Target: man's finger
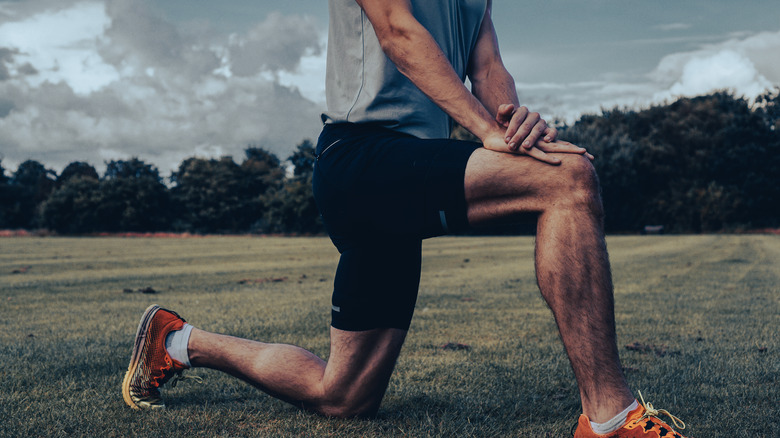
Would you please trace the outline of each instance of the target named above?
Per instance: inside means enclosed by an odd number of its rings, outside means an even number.
[[[536,119],[536,121],[531,128],[524,140],[522,146],[527,149],[529,149],[535,145],[542,137],[546,131],[547,125],[545,121],[541,117],[538,113],[530,113],[527,120],[529,126],[531,121]]]
[[[562,161],[558,158],[547,154],[543,151],[533,146],[530,150],[524,150],[525,154],[533,158],[551,165],[559,165]]]
[[[498,108],[497,115],[501,117],[502,119],[506,119],[508,121],[515,109],[513,104],[501,104]]]
[[[521,139],[516,139],[518,136],[518,131],[525,121],[529,111],[525,106],[522,106],[515,110],[510,121],[505,134],[505,140],[509,147],[510,150],[518,150]],[[527,132],[521,136],[524,138],[527,134]]]
[[[556,140],[558,135],[557,130],[556,128],[548,126],[547,130],[545,131],[545,135],[544,140],[548,142],[552,142]]]
[[[538,133],[534,134],[534,129],[537,128],[541,121],[539,113],[533,112],[529,112],[526,110],[522,120],[518,117],[519,109],[510,124],[510,130],[516,124],[520,124],[517,128],[508,143],[510,148],[517,149],[521,148],[530,149],[538,138]],[[541,128],[546,128],[546,125]]]
[[[567,142],[547,142],[541,140],[536,142],[536,147],[545,152],[552,153],[565,153],[586,154],[587,150],[586,149]]]
[[[502,127],[507,128],[514,112],[515,108],[513,104],[503,104],[499,105],[496,116],[496,120]]]

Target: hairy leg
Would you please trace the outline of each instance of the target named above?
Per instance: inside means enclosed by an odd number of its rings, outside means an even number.
[[[376,415],[385,392],[393,369],[407,332],[399,329],[380,329],[352,332],[331,328],[331,343],[330,356],[327,362],[307,350],[293,345],[264,343],[193,329],[188,346],[191,364],[195,366],[212,368],[239,377],[269,394],[302,408],[329,416],[344,417]]]
[[[553,166],[525,157],[483,150],[476,150],[468,164],[465,183],[469,222],[474,226],[532,215],[537,216],[536,265],[537,280],[542,295],[552,311],[578,383],[584,413],[594,421],[606,421],[629,405],[634,399],[623,376],[616,343],[613,296],[610,268],[603,231],[603,214],[596,175],[588,159],[578,155],[560,154],[561,166]]]

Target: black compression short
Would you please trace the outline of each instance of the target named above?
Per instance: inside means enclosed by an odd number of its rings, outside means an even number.
[[[328,233],[341,255],[335,281],[332,302],[332,327],[344,330],[357,331],[378,328],[409,328],[416,300],[420,277],[421,241],[425,238],[463,231],[467,226],[464,180],[466,164],[473,151],[481,146],[477,143],[446,139],[422,139],[371,124],[340,123],[325,126],[318,140],[314,176],[314,194]]]

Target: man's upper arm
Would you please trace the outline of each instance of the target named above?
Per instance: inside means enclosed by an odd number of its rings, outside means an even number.
[[[470,57],[467,74],[473,85],[489,76],[490,70],[497,66],[503,67],[503,63],[500,55],[497,38],[491,15],[493,1],[489,0],[474,49]]]

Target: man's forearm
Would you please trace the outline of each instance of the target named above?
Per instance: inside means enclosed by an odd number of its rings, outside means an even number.
[[[492,116],[495,118],[499,106],[505,104],[512,104],[519,108],[519,99],[516,90],[514,80],[501,62],[495,62],[487,72],[479,77],[470,77],[472,85],[472,92],[485,108],[489,110]]]
[[[425,28],[415,22],[388,31],[380,37],[380,42],[386,54],[395,64],[399,71],[412,81],[421,91],[456,121],[481,139],[502,130],[495,120],[495,108],[487,109],[464,85],[435,41]]]
[[[467,89],[432,36],[413,15],[410,0],[356,0],[367,16],[372,25],[384,52],[402,73],[437,105],[456,121],[479,138],[485,148],[495,151],[527,155],[550,164],[560,164],[560,159],[548,156],[546,152],[571,153],[585,153],[584,149],[572,145],[552,143],[556,136],[554,128],[549,128],[538,113],[530,113],[527,108],[518,107],[518,99],[512,78],[503,66],[491,17],[491,5],[489,1],[480,29],[476,44],[471,54],[467,73],[473,84],[474,94]]]

